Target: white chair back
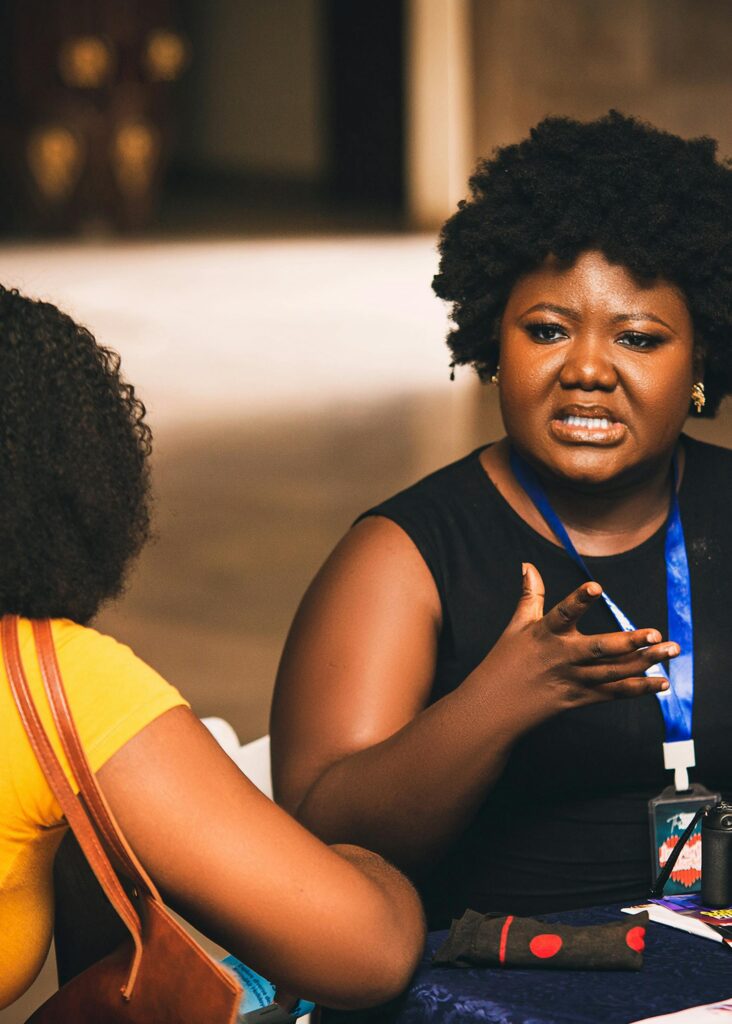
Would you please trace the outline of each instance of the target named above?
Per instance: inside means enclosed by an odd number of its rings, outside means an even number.
[[[265,735],[241,746],[235,731],[230,724],[221,718],[212,717],[203,719],[203,723],[224,750],[257,788],[272,799],[272,787],[270,761],[270,735]]]

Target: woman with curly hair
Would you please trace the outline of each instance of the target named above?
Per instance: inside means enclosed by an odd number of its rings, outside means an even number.
[[[467,908],[529,914],[646,897],[652,877],[647,802],[671,783],[685,791],[690,779],[727,794],[732,788],[732,707],[725,667],[732,659],[732,633],[724,570],[732,561],[732,454],[681,434],[687,415],[712,416],[732,386],[732,170],[716,158],[712,139],[687,141],[614,112],[591,123],[548,117],[522,142],[481,163],[470,182],[471,193],[443,228],[435,292],[452,304],[453,330],[448,339],[454,364],[468,364],[498,388],[506,435],[366,512],[343,539],[311,585],[296,616],[281,663],[272,720],[275,790],[282,804],[325,840],[361,842],[387,856],[419,881],[432,926],[443,926]]]
[[[0,287],[0,613],[18,615],[21,656],[36,706],[64,764],[34,649],[33,620],[49,619],[67,696],[86,754],[127,840],[168,900],[214,939],[286,990],[336,1006],[360,1006],[388,998],[407,982],[420,951],[423,932],[420,904],[408,882],[378,856],[350,845],[328,849],[250,784],[191,712],[182,696],[126,647],[88,626],[102,602],[120,593],[128,567],[148,535],[150,434],[139,399],[120,375],[119,358],[53,306]],[[68,827],[30,746],[3,667],[0,671],[0,1009],[27,990],[47,955],[53,919],[52,873],[54,856]]]

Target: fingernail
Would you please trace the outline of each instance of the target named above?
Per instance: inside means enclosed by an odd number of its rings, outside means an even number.
[[[661,638],[660,634],[655,631],[651,631],[646,636],[646,640],[648,644],[654,644],[660,642]]]
[[[523,562],[522,563],[522,576],[526,577],[528,571],[527,567],[527,563]]]
[[[595,583],[589,583],[587,587],[587,593],[592,596],[598,596],[602,593],[602,589],[599,584]]]
[[[661,691],[665,691],[669,689],[670,685],[668,681],[666,680],[665,680],[661,683],[660,688]]]
[[[677,656],[680,652],[680,648],[678,644],[670,644],[666,649],[666,657],[673,657]]]

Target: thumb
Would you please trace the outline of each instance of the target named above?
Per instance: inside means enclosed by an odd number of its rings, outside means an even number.
[[[512,621],[516,624],[522,624],[541,619],[544,614],[544,604],[545,590],[543,580],[535,566],[531,563],[525,561],[522,565],[522,595],[517,605]]]

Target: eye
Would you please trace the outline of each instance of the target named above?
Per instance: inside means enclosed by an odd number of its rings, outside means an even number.
[[[617,338],[617,343],[633,349],[642,350],[647,350],[655,348],[662,344],[664,340],[663,336],[638,332],[626,332]]]
[[[560,325],[552,323],[540,322],[542,323],[530,323],[525,326],[527,333],[536,341],[540,343],[551,343],[568,337],[567,331]]]

